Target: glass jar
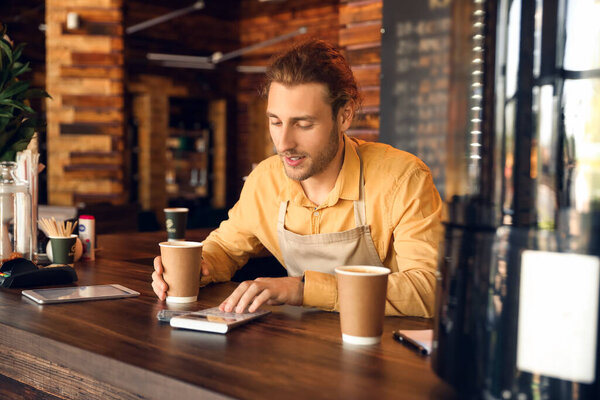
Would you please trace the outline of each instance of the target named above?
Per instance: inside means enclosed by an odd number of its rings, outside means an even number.
[[[22,257],[31,260],[33,255],[32,240],[32,211],[31,197],[29,193],[27,183],[19,179],[15,174],[16,162],[2,161],[0,167],[0,264],[11,259]]]

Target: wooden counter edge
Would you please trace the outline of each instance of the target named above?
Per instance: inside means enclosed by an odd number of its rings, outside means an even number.
[[[176,393],[178,399],[226,399],[230,398],[201,387],[196,386],[97,354],[46,338],[0,323],[0,336],[3,342],[0,348],[0,374],[44,392],[67,398],[81,398],[82,394],[88,400],[135,399],[159,399],[170,398]]]

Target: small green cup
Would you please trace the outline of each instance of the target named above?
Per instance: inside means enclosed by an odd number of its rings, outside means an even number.
[[[50,237],[52,252],[53,264],[72,265],[74,262],[74,258],[76,246],[77,235],[74,234],[69,237]]]
[[[190,209],[181,207],[181,208],[164,208],[166,222],[166,226],[168,241],[178,241],[185,240],[185,231],[187,223],[187,218],[189,210]]]

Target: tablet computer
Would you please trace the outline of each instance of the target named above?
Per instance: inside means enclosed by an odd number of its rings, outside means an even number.
[[[23,290],[22,294],[28,298],[40,304],[46,304],[71,302],[106,299],[112,299],[138,296],[140,293],[118,284],[110,284],[108,285],[100,285],[82,286],[55,288]]]

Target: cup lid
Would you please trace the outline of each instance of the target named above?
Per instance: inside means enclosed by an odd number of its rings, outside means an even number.
[[[76,234],[72,234],[69,236],[48,236],[49,239],[65,239],[76,238],[79,236]]]
[[[202,247],[204,242],[186,241],[180,240],[182,241],[170,241],[160,242],[159,245],[161,247],[182,248],[189,248]]]
[[[389,268],[385,267],[376,266],[360,265],[355,265],[351,266],[343,266],[335,268],[335,272],[339,274],[358,276],[388,275],[391,272]]]

